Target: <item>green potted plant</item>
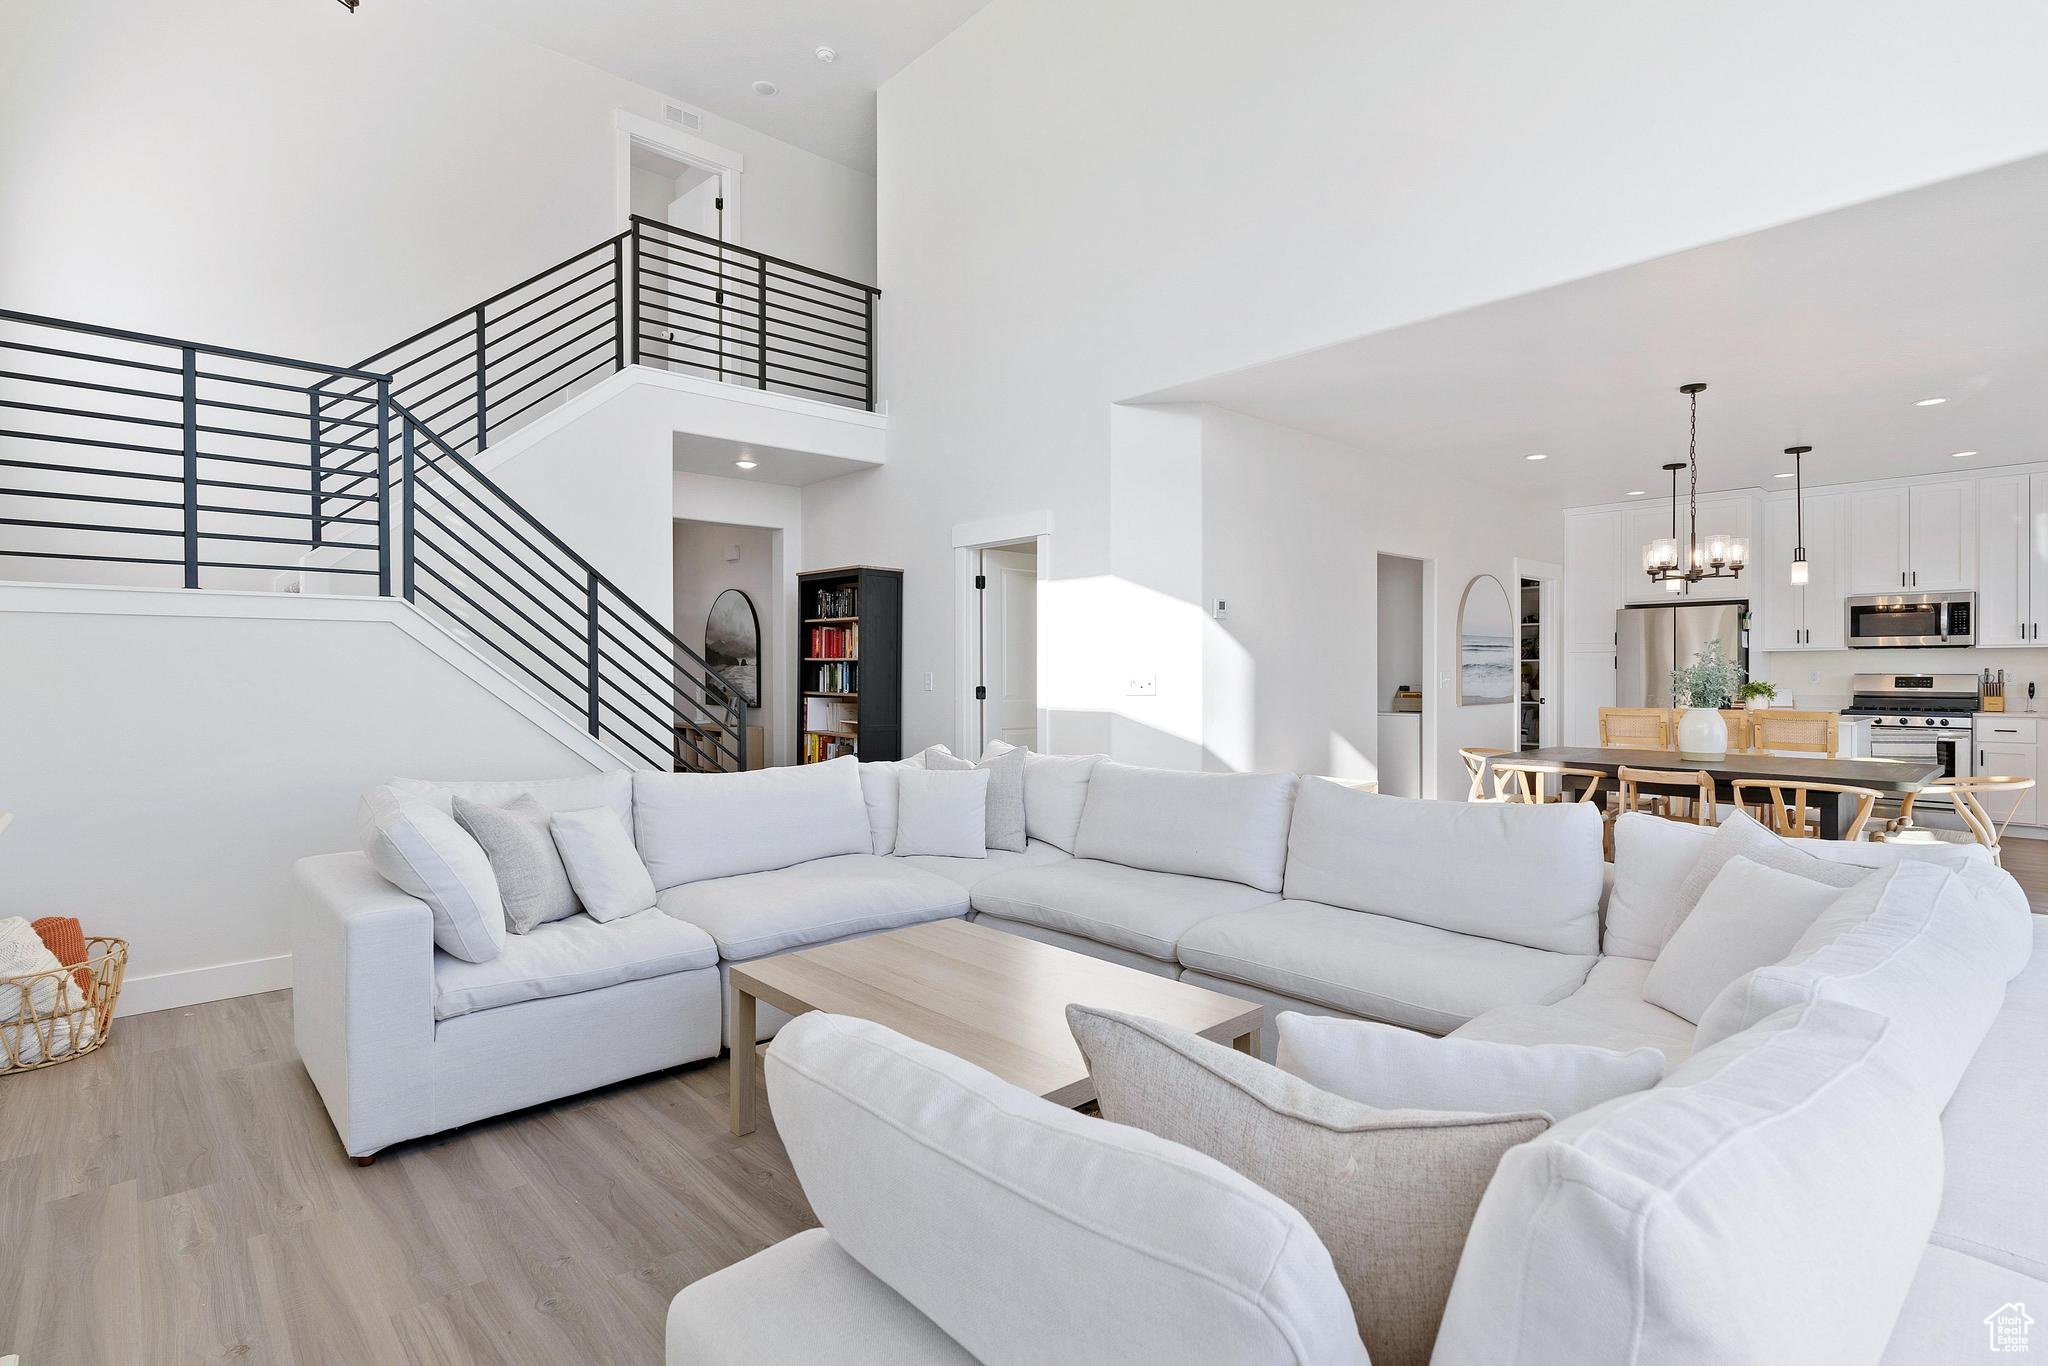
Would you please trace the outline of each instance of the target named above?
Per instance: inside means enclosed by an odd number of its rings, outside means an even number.
[[[1735,694],[1736,700],[1751,710],[1765,710],[1776,701],[1777,691],[1774,685],[1765,681],[1752,679],[1740,685]]]
[[[1728,738],[1725,720],[1720,714],[1743,683],[1743,669],[1723,654],[1720,640],[1711,640],[1696,654],[1693,663],[1672,671],[1673,704],[1685,710],[1675,729],[1680,758],[1696,762],[1720,760],[1726,756]]]

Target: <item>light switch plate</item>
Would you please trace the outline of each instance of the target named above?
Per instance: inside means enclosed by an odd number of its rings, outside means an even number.
[[[923,684],[923,691],[930,692],[934,690],[934,674],[930,672],[924,673]]]
[[[1146,674],[1142,675],[1133,675],[1127,680],[1126,696],[1155,696],[1157,692],[1156,674]]]

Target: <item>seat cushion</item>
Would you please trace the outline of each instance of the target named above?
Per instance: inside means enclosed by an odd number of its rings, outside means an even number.
[[[666,1320],[666,1366],[761,1366],[765,1363],[831,1362],[838,1366],[977,1366],[976,1361],[908,1302],[852,1259],[824,1229],[809,1229],[686,1286],[672,1301]]]
[[[658,895],[656,906],[670,916],[705,930],[716,942],[720,956],[729,961],[745,960],[830,940],[965,914],[969,907],[967,893],[953,882],[907,865],[907,860],[862,853],[818,859],[787,868],[713,879],[671,888]]]
[[[2040,1178],[2042,1136],[2048,1133],[2048,1071],[2041,1062],[2048,1054],[2048,917],[2032,917],[2037,949],[2027,967],[2007,985],[2003,1007],[1993,1021],[1941,1117],[1946,1153],[1943,1200],[1931,1241],[2048,1281],[2048,1181]],[[2048,1308],[2048,1293],[2039,1302]]]
[[[1296,777],[1292,774],[1215,773],[1136,767],[1104,759],[1094,766],[1073,847],[1076,858],[1103,860],[1149,870],[1234,881],[1278,895],[1281,890]]]
[[[1299,1212],[1209,1157],[1139,1130],[1087,1117],[1045,1101],[968,1063],[868,1022],[814,1011],[785,1026],[768,1051],[767,1082],[778,1130],[812,1209],[840,1246],[980,1361],[999,1366],[1052,1362],[1133,1366],[1225,1361],[1237,1366],[1367,1366],[1352,1312],[1329,1255]]]
[[[1493,1366],[1510,1361],[1718,1366],[1736,1363],[1860,1366],[1879,1358],[1918,1269],[1941,1193],[1941,1140],[1936,1118],[1881,1045],[1892,1023],[1871,1012],[1827,1002],[1783,1012],[1689,1060],[1659,1086],[1585,1111],[1505,1156],[1472,1224],[1439,1335],[1434,1366]]]
[[[443,1020],[516,1002],[578,993],[688,970],[716,966],[717,947],[706,932],[650,909],[603,924],[582,913],[538,926],[526,934],[509,936],[501,954],[485,963],[469,963],[437,950],[434,959],[434,1016]]]
[[[927,855],[904,856],[901,860],[904,865],[941,876],[965,889],[971,889],[986,879],[999,873],[1069,861],[1070,855],[1048,843],[1034,839],[1028,841],[1023,851],[988,849],[984,858],[961,858]]]
[[[974,908],[984,914],[1061,931],[1165,961],[1175,961],[1177,943],[1190,928],[1218,915],[1276,904],[1273,895],[1235,882],[1146,870],[1093,859],[1077,858],[996,875],[976,883],[971,894]]]
[[[1538,1005],[1562,999],[1580,986],[1596,959],[1591,955],[1560,954],[1444,930],[1399,919],[1310,902],[1283,901],[1271,906],[1208,918],[1181,935],[1179,961],[1203,973],[1265,987],[1358,1016],[1438,1033],[1450,1032],[1488,1010],[1507,1005]]]
[[[1327,779],[1304,777],[1298,789],[1289,837],[1284,892],[1287,899],[1339,906],[1562,953],[1592,955],[1599,947],[1599,903],[1603,886],[1602,824],[1599,812],[1588,803],[1557,803],[1541,806],[1412,800],[1351,789]]]
[[[1597,960],[1582,987],[1560,1001],[1545,1005],[1505,1007],[1488,1011],[1454,1032],[1456,1037],[1513,1044],[1584,1044],[1620,1050],[1651,1046],[1664,1054],[1667,1067],[1676,1065],[1691,1055],[1696,1029],[1691,1023],[1648,1002],[1642,994],[1651,961],[1611,955]]]
[[[2009,1345],[1992,1351],[1991,1315],[2000,1315],[2005,1333],[2030,1327],[2023,1320],[2027,1306],[2045,1321],[2016,1338],[2029,1348],[2048,1341],[2048,1282],[1941,1246],[1928,1247],[1878,1366],[1931,1366],[1936,1363],[1996,1362],[2024,1349]]]

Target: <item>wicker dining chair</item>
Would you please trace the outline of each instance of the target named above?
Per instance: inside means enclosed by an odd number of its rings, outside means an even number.
[[[1521,760],[1510,757],[1494,759],[1491,765],[1499,800],[1522,804],[1552,804],[1575,800],[1600,805],[1599,787],[1608,776],[1597,770],[1573,767],[1550,762]],[[1565,780],[1574,778],[1587,780],[1585,787],[1575,795],[1570,793]],[[1545,777],[1557,778],[1555,795],[1547,795]]]
[[[1668,749],[1672,746],[1673,735],[1671,713],[1664,708],[1637,708],[1603,707],[1598,710],[1599,741],[1601,746],[1646,749]]]
[[[1768,708],[1750,714],[1754,724],[1753,749],[1765,752],[1815,753],[1833,757],[1837,754],[1838,713],[1833,712]]]
[[[1619,766],[1616,775],[1619,786],[1618,813],[1643,812],[1683,823],[1713,826],[1719,821],[1714,777],[1706,771],[1657,770]]]
[[[1900,815],[1871,837],[1874,842],[1980,844],[1989,850],[1994,862],[2002,867],[2002,838],[2005,827],[2011,822],[2027,792],[2036,786],[2036,779],[2014,776],[1980,775],[1945,779],[1902,797]],[[1914,825],[1913,805],[1917,797],[1952,799],[1956,811],[1967,827],[1963,832]],[[2012,802],[2003,819],[1996,819],[1985,805],[1985,796],[1996,798],[2009,794]]]
[[[1787,838],[1819,838],[1820,830],[1817,815],[1809,815],[1812,794],[1845,794],[1857,798],[1857,811],[1839,837],[1846,841],[1858,840],[1881,794],[1872,789],[1852,785],[1765,779],[1736,780],[1732,785],[1734,805],[1746,809],[1761,809],[1765,814],[1765,823],[1776,833]]]
[[[1756,730],[1754,719],[1756,713],[1746,708],[1725,708],[1720,710],[1728,731],[1728,752],[1747,751],[1756,748],[1755,741]]]
[[[1505,749],[1470,747],[1459,749],[1458,754],[1468,773],[1470,784],[1467,800],[1474,802],[1494,802],[1507,800],[1497,791],[1491,795],[1485,790],[1489,759],[1507,754]]]

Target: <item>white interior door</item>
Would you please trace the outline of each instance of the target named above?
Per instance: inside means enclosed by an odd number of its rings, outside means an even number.
[[[1036,673],[1036,603],[1037,569],[1035,553],[1010,550],[981,551],[981,688],[981,734],[984,745],[991,738],[1032,749],[1038,749]]]

